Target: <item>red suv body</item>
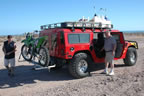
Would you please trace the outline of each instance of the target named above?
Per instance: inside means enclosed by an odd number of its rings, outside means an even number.
[[[81,54],[82,53],[88,55],[94,63],[104,63],[104,56],[102,57],[98,57],[96,52],[95,49],[96,49],[94,41],[96,42],[98,38],[97,35],[99,33],[105,32],[106,30],[107,29],[103,29],[95,28],[96,29],[88,28],[84,28],[86,29],[80,28],[73,28],[75,29],[69,28],[58,27],[50,28],[42,28],[44,27],[43,25],[40,32],[40,36],[48,36],[48,41],[46,46],[47,46],[50,55],[53,63],[54,63],[58,66],[62,66],[64,64],[70,65],[71,64],[74,62],[73,60],[77,54]],[[130,57],[127,54],[129,48],[134,48],[131,50],[134,50],[138,48],[138,46],[137,42],[133,41],[125,41],[123,33],[118,30],[111,30],[111,35],[116,39],[117,43],[117,48],[115,58],[114,58],[115,60],[124,59],[124,60],[127,65],[134,65],[136,62],[137,55],[136,51],[132,51],[134,54],[135,58],[135,62],[132,63],[134,64],[131,64],[130,60],[127,60],[125,59]],[[79,78],[84,77],[87,75],[85,74],[82,75],[78,72],[70,72],[74,77]],[[77,73],[79,74],[75,74]]]

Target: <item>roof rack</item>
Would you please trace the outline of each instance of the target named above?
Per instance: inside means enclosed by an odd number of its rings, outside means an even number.
[[[83,29],[88,28],[92,28],[93,30],[96,29],[112,29],[113,27],[113,25],[111,24],[106,24],[91,22],[63,22],[61,23],[57,23],[53,24],[43,25],[41,26],[41,30],[49,29],[54,28],[71,28],[73,30],[76,28],[82,28]]]

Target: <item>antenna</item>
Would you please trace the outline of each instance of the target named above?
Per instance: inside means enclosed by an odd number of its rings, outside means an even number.
[[[105,17],[106,15],[107,9],[105,8],[100,8],[100,10],[103,14],[104,12]]]
[[[96,16],[96,9],[94,5],[94,13]]]
[[[92,2],[94,14],[96,15],[96,7],[94,3],[94,0],[91,0]]]

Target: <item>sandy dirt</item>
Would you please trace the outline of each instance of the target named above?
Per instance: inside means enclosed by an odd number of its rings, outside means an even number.
[[[144,96],[144,44],[144,37],[129,36],[125,36],[125,38],[129,40],[133,40],[137,41],[139,45],[139,49],[137,50],[138,54],[138,60],[136,65],[134,66],[126,66],[123,64],[123,60],[121,60],[115,61],[115,76],[107,76],[99,73],[103,72],[104,66],[103,64],[96,64],[95,67],[95,71],[92,72],[92,76],[81,79],[74,79],[68,72],[67,68],[63,68],[58,70],[51,70],[51,72],[48,71],[48,69],[36,70],[38,71],[32,70],[33,66],[33,64],[25,61],[23,61],[22,57],[20,62],[18,62],[18,58],[20,53],[20,49],[22,45],[20,42],[17,42],[16,62],[15,77],[12,78],[7,75],[7,71],[3,65],[3,61],[4,57],[3,52],[0,50],[0,96]],[[3,49],[2,48],[2,44],[0,44],[0,49]]]

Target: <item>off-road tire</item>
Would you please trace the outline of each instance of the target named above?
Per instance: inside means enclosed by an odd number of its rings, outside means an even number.
[[[129,47],[127,51],[126,58],[122,61],[124,61],[125,65],[130,66],[132,66],[136,64],[137,58],[137,52],[135,48],[131,47]],[[133,57],[133,55],[134,55],[134,56]]]
[[[39,51],[40,53],[40,50],[44,50],[46,56],[46,60],[44,64],[43,65],[39,59],[39,64],[44,67],[45,67],[49,65],[50,57],[48,49],[46,47],[42,46]]]
[[[23,52],[24,48],[26,45],[24,44],[21,48],[21,53],[23,58],[27,61],[31,61],[32,59],[32,54],[31,54],[29,59],[25,57]]]
[[[70,62],[68,67],[69,69],[70,74],[74,77],[78,79],[81,78],[88,76],[90,71],[89,66],[91,62],[91,60],[89,56],[90,55],[88,55],[85,53],[80,53],[76,54]],[[88,66],[86,71],[85,72],[81,72],[78,67],[79,64],[81,60],[83,60],[87,62]]]

